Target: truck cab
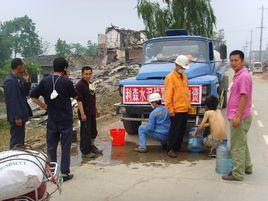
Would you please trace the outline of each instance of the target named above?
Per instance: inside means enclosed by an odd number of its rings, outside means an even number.
[[[228,84],[228,77],[224,75],[227,67],[226,58],[226,46],[208,38],[199,36],[187,35],[186,30],[168,30],[167,36],[154,38],[145,41],[143,45],[143,61],[139,72],[136,77],[132,77],[120,81],[119,86],[119,93],[122,98],[120,103],[116,104],[116,113],[122,115],[122,120],[125,128],[128,134],[138,134],[138,128],[142,121],[147,121],[150,113],[152,109],[147,99],[150,94],[156,92],[162,94],[162,104],[165,100],[164,83],[165,78],[175,67],[174,62],[178,55],[192,55],[195,60],[189,63],[190,68],[185,71],[188,78],[189,90],[189,97],[191,101],[192,110],[189,114],[189,122],[195,122],[204,115],[205,110],[203,106],[206,97],[210,95],[215,95],[220,98],[222,107],[226,107]]]

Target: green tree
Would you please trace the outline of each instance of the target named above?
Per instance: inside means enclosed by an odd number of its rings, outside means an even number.
[[[41,67],[38,63],[31,59],[25,59],[26,66],[26,70],[31,74],[29,75],[35,75],[35,76],[42,72],[42,68]],[[4,63],[3,67],[0,70],[0,78],[5,78],[11,71],[11,60],[6,60]]]
[[[83,46],[83,45],[79,43],[75,43],[71,44],[72,49],[72,53],[83,55],[82,54],[93,56],[96,56],[98,52],[98,45],[96,43],[92,43],[89,39],[86,45],[87,46]]]
[[[41,73],[43,72],[41,71],[43,71],[41,67],[35,60],[31,59],[27,59],[25,60],[26,64],[26,68],[28,72],[32,75],[37,75]]]
[[[137,8],[138,16],[143,19],[147,33],[149,38],[157,36],[164,36],[167,29],[175,29],[182,28],[187,29],[190,34],[205,36],[209,37],[213,36],[213,30],[216,24],[216,18],[214,14],[213,10],[210,4],[210,0],[163,0],[164,5],[162,8],[159,3],[155,2],[151,2],[148,0],[138,0]]]
[[[11,42],[6,38],[4,34],[0,33],[0,70],[5,61],[9,59],[11,55],[12,50],[11,49]]]
[[[12,61],[9,60],[7,60],[3,62],[3,64],[0,69],[0,79],[5,79],[8,74],[9,72],[10,74],[11,68],[10,62]]]
[[[77,54],[81,54],[79,55],[83,54],[86,54],[87,48],[82,45],[79,43],[75,43],[71,44],[72,49],[72,53]]]
[[[69,44],[64,40],[58,39],[58,40],[55,46],[56,55],[65,57],[71,54],[88,55],[92,56],[96,56],[98,53],[98,45],[95,43],[93,43],[89,40],[85,46],[79,43],[75,43]]]
[[[219,41],[226,41],[224,40],[225,38],[224,29],[220,29],[220,30],[217,31],[219,32],[215,32],[214,31],[213,36],[212,38]]]
[[[86,46],[87,51],[86,49],[86,53],[87,55],[96,56],[98,55],[98,45],[96,43],[92,43],[89,39]]]
[[[41,53],[42,52],[42,48],[41,41],[38,35],[36,30],[35,23],[26,15],[23,17],[15,18],[15,19],[8,21],[5,22],[0,25],[0,31],[9,39],[12,44],[12,50],[16,58],[16,54],[20,54],[24,57],[29,57],[37,55]]]
[[[42,54],[48,54],[49,50],[50,52],[51,45],[48,41],[42,41]]]
[[[69,55],[70,53],[71,55],[71,49],[72,49],[71,45],[67,44],[68,43],[64,40],[62,40],[59,38],[56,43],[55,47],[56,55],[58,56],[65,57]]]

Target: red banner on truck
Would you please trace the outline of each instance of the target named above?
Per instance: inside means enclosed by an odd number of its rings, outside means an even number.
[[[162,103],[164,103],[165,94],[164,93],[164,86],[162,85],[127,85],[123,86],[123,103],[126,104],[147,104],[148,102],[148,96],[152,93],[159,93],[162,97]],[[201,104],[202,98],[202,86],[200,85],[189,85],[189,97],[191,101],[191,104]]]

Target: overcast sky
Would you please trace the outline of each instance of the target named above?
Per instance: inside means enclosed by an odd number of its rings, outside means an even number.
[[[10,20],[16,17],[27,15],[35,22],[39,35],[46,41],[50,42],[51,45],[54,45],[57,39],[60,38],[73,43],[77,42],[85,44],[88,39],[97,43],[97,33],[104,33],[106,27],[112,24],[121,27],[139,30],[144,29],[143,21],[138,18],[135,7],[137,0],[59,0],[0,0],[1,4],[0,9],[0,21]],[[250,30],[253,30],[253,49],[259,49],[259,44],[260,30],[255,27],[260,27],[261,19],[261,10],[259,9],[262,5],[268,8],[268,0],[211,0],[217,20],[217,29],[225,29],[225,36],[229,50],[238,49],[243,49],[246,42],[250,40]],[[268,9],[264,13],[264,24],[267,28],[263,32],[264,49],[268,43]],[[51,46],[51,51],[55,48]]]

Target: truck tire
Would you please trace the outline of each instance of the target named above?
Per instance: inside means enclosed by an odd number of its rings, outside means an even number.
[[[123,120],[123,124],[126,131],[129,135],[137,135],[138,133],[138,129],[141,124],[141,122],[137,121],[135,121]]]

